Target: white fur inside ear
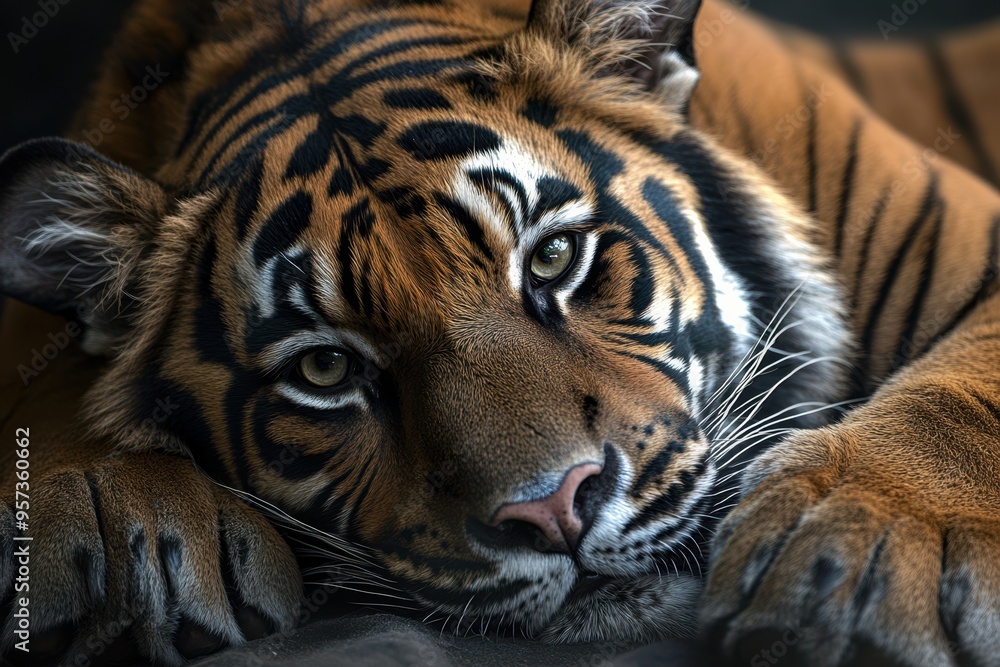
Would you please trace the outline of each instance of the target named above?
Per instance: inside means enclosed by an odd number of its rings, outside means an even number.
[[[686,107],[692,96],[699,79],[699,72],[685,61],[680,55],[674,52],[667,52],[660,55],[657,63],[656,80],[652,92],[668,106],[680,108]]]
[[[18,182],[11,185],[6,198],[10,208],[6,214],[6,225],[0,232],[0,290],[20,299],[75,318],[85,325],[87,331],[81,340],[82,348],[90,354],[106,354],[120,332],[110,321],[109,313],[119,308],[117,292],[125,288],[119,272],[131,268],[123,250],[134,242],[135,234],[120,222],[124,214],[113,193],[101,183],[97,170],[83,163],[77,170],[60,169],[29,172]]]

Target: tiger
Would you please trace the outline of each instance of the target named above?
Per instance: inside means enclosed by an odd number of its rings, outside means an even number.
[[[97,638],[111,622],[130,627],[125,648],[146,661],[165,665],[297,625],[303,588],[297,539],[318,539],[332,571],[390,585],[450,628],[513,629],[541,641],[643,643],[696,633],[732,657],[756,650],[761,638],[795,629],[795,649],[812,665],[838,664],[876,652],[907,665],[990,664],[996,654],[998,502],[992,471],[997,434],[997,250],[1000,197],[989,183],[889,126],[817,46],[715,0],[535,0],[528,11],[446,0],[137,0],[68,139],[35,139],[0,158],[0,292],[9,296],[2,338],[26,331],[42,353],[4,386],[5,470],[32,473],[2,481],[11,501],[2,505],[4,649],[16,652],[19,610],[29,607],[36,640],[51,631],[58,654],[89,660],[111,650]],[[30,607],[22,603],[15,544],[32,537]],[[44,319],[21,302],[65,319]]]

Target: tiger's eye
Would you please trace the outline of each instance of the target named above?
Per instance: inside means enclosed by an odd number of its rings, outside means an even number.
[[[306,354],[299,363],[299,370],[302,378],[310,384],[322,388],[328,388],[340,384],[347,376],[349,369],[349,358],[344,354],[335,350],[320,350]]]
[[[568,234],[556,234],[543,240],[534,253],[531,263],[531,273],[540,280],[547,282],[553,281],[562,275],[573,261],[575,248],[573,239]]]

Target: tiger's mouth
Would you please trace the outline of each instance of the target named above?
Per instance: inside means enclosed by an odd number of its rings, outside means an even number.
[[[694,634],[697,604],[702,588],[701,563],[672,561],[669,571],[655,570],[639,576],[620,577],[592,572],[581,572],[559,608],[535,637],[540,640],[549,643],[613,642],[628,647],[671,637],[690,637]]]
[[[696,627],[695,616],[707,559],[707,542],[712,534],[715,470],[708,466],[679,503],[677,509],[635,529],[629,528],[643,508],[627,505],[629,485],[623,479],[606,502],[594,524],[573,552],[532,552],[527,548],[511,552],[510,544],[490,540],[498,572],[483,580],[469,583],[445,605],[440,600],[422,599],[431,612],[428,623],[442,623],[446,633],[525,636],[551,643],[610,642],[633,645],[669,638],[692,636]],[[416,598],[423,598],[422,590],[415,589]]]
[[[566,602],[569,603],[596,593],[614,581],[613,577],[588,571],[589,572],[581,572],[578,576],[576,582],[566,598]]]
[[[703,585],[703,575],[707,568],[708,542],[714,520],[707,521],[689,513],[683,520],[687,523],[688,533],[657,554],[646,556],[651,566],[644,572],[631,572],[625,575],[581,569],[561,604],[535,635],[541,641],[554,643],[611,642],[629,647],[669,638],[694,636],[698,603]]]

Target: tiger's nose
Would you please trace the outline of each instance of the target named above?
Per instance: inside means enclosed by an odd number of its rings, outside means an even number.
[[[548,544],[535,544],[535,548],[541,551],[562,551],[568,553],[575,550],[580,538],[592,516],[592,512],[584,512],[582,518],[578,508],[581,500],[578,496],[584,483],[589,479],[602,474],[603,467],[595,463],[585,463],[574,466],[568,470],[557,490],[550,495],[539,500],[511,503],[502,506],[494,516],[490,525],[496,527],[507,521],[519,521],[529,524],[541,532]]]

